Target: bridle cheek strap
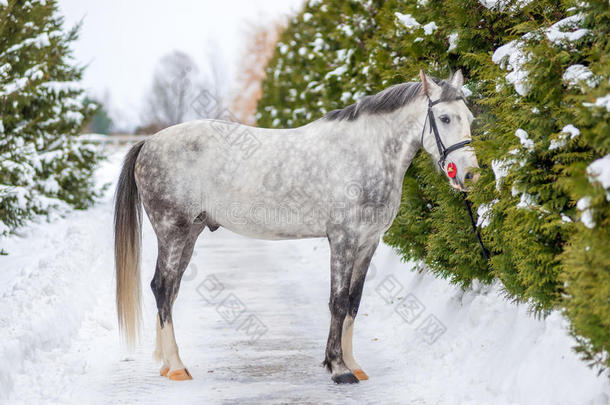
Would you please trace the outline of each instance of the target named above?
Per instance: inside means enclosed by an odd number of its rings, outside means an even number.
[[[437,162],[442,172],[444,170],[445,162],[449,154],[454,151],[463,148],[472,142],[469,140],[459,142],[448,147],[445,147],[440,137],[436,124],[432,110],[433,106],[441,102],[440,99],[432,103],[429,98],[429,103],[427,117],[430,121],[430,133],[433,133],[435,138],[440,158],[438,162]],[[470,203],[466,197],[466,193],[462,191],[462,196],[470,217],[471,224],[474,235],[475,235],[482,250],[483,255],[488,261],[491,256],[489,251],[484,244],[472,212],[472,208]],[[427,121],[426,119],[422,132],[422,144]],[[454,100],[464,100],[460,97]]]
[[[433,106],[443,101],[439,100],[433,102],[428,99],[429,101],[427,117],[430,122],[430,133],[434,135],[440,158],[437,163],[443,172],[445,164],[447,158],[450,153],[465,147],[471,143],[471,140],[465,140],[452,145],[448,147],[445,147],[440,136],[432,109]],[[463,98],[459,97],[452,100],[448,101],[456,101],[463,100]],[[425,123],[422,133],[422,143],[425,130]]]

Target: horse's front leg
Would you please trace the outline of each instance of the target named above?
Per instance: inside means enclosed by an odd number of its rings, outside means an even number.
[[[329,305],[331,316],[331,322],[325,356],[324,364],[332,374],[332,380],[337,383],[357,383],[359,380],[346,365],[343,359],[342,342],[343,323],[349,308],[349,292],[352,273],[356,252],[356,235],[340,226],[328,231],[331,256],[331,289]]]

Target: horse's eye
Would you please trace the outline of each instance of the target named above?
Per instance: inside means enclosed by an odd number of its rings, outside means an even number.
[[[443,115],[439,117],[440,121],[446,124],[447,124],[451,121],[450,120],[449,116],[445,115]]]

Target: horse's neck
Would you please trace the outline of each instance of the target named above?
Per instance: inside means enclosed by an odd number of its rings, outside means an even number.
[[[427,107],[419,103],[413,103],[390,113],[364,115],[356,119],[357,136],[361,139],[371,140],[374,144],[373,148],[365,143],[365,147],[378,150],[382,157],[392,168],[395,181],[402,183],[405,173],[421,146],[421,136],[426,115]]]

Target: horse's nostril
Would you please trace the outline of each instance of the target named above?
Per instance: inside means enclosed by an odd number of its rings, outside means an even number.
[[[473,178],[473,174],[470,172],[469,172],[465,174],[465,179],[468,180],[472,180]]]

